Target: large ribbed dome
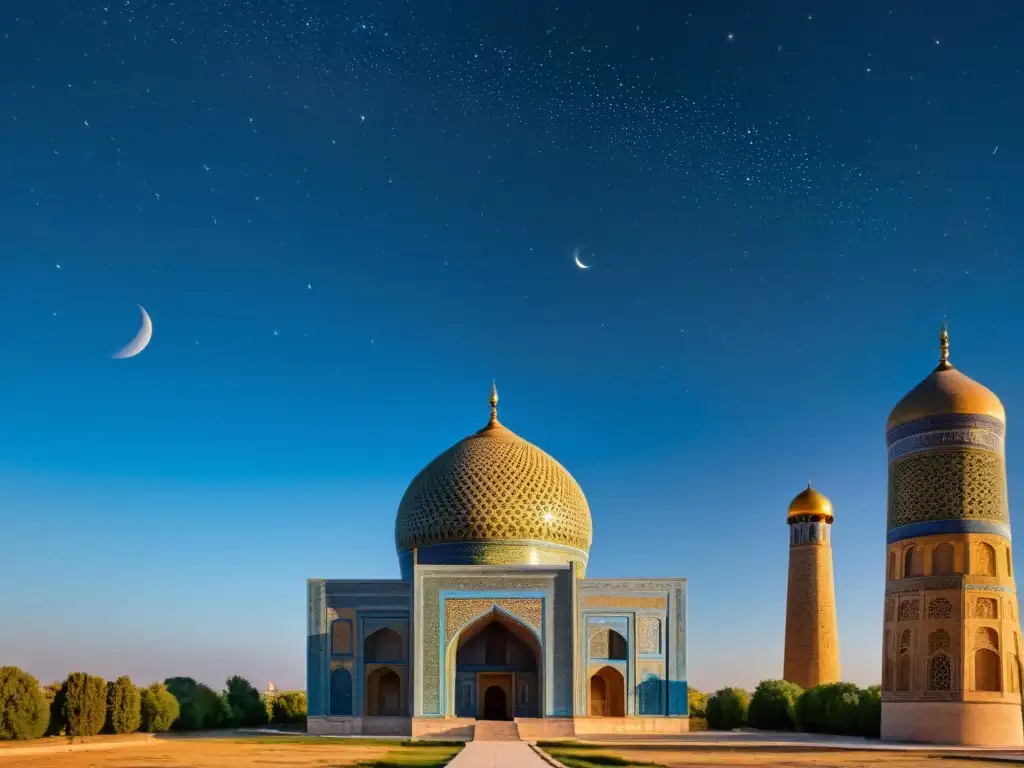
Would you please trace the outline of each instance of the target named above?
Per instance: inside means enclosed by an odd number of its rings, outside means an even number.
[[[551,456],[506,428],[496,418],[497,393],[492,389],[492,417],[487,426],[457,443],[432,461],[412,480],[401,501],[396,522],[396,547],[401,552],[443,543],[486,542],[541,542],[588,552],[592,541],[592,528],[589,507],[581,489],[569,472]]]
[[[992,391],[954,368],[948,359],[949,342],[947,330],[943,327],[940,337],[941,356],[939,364],[932,373],[923,380],[898,402],[889,415],[886,426],[887,430],[926,417],[956,414],[986,416],[1005,422],[1005,411],[999,399]]]

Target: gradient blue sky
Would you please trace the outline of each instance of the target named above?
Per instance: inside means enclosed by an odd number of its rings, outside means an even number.
[[[835,502],[834,556],[844,678],[865,684],[879,681],[885,519],[884,421],[891,405],[935,365],[940,321],[949,315],[953,362],[1002,396],[1011,420],[1008,462],[1011,500],[1024,495],[1013,417],[1024,410],[1021,289],[1021,27],[1024,9],[1008,3],[917,2],[806,4],[613,2],[257,2],[96,5],[15,0],[0,7],[0,392],[0,522],[2,526],[0,663],[19,664],[46,681],[78,669],[145,680],[188,674],[217,685],[230,673],[290,687],[304,685],[305,578],[396,578],[393,520],[404,486],[429,459],[486,422],[489,382],[498,380],[503,422],[559,459],[580,482],[592,507],[595,536],[589,575],[689,577],[689,677],[698,688],[752,684],[781,674],[787,553],[786,505],[809,479]],[[108,359],[137,329],[139,302],[153,315],[154,341],[137,359]],[[573,267],[575,248],[592,269]]]

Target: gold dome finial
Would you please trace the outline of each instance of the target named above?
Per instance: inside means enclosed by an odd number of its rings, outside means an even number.
[[[940,334],[940,359],[937,370],[945,370],[952,367],[949,361],[949,339],[947,323],[944,316]]]
[[[490,421],[490,425],[494,425],[498,424],[497,407],[499,400],[498,393],[496,387],[496,383],[493,379],[489,401],[491,410]]]

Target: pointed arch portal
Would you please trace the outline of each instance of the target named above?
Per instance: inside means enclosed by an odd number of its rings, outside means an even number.
[[[542,711],[542,654],[540,641],[532,630],[515,617],[496,606],[462,628],[450,642],[447,654],[448,709],[456,716],[495,720],[510,720],[516,717],[538,717]]]

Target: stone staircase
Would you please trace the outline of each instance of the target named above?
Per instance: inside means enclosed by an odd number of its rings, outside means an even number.
[[[520,741],[519,731],[515,722],[511,721],[502,721],[478,720],[475,726],[474,741]]]

